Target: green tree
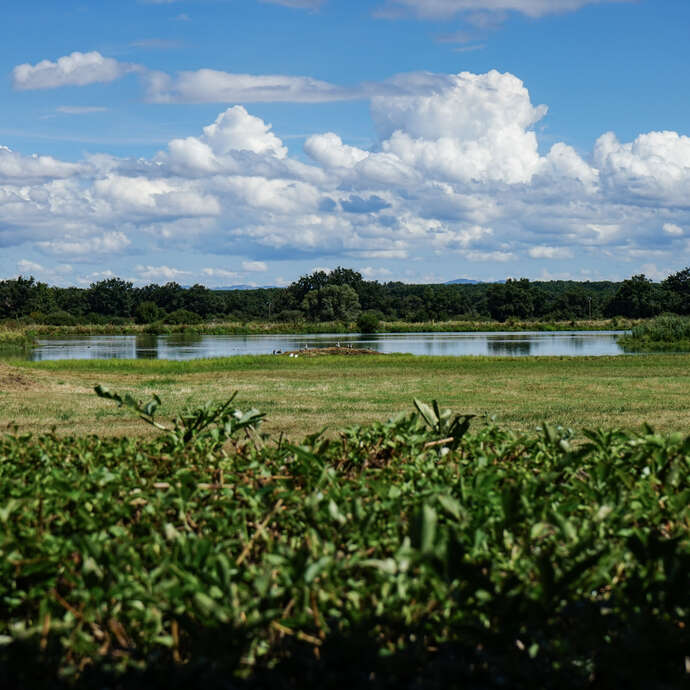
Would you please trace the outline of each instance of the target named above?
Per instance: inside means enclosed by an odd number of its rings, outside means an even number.
[[[380,328],[380,313],[375,311],[370,311],[361,312],[357,319],[357,324],[358,330],[362,333],[376,333]]]
[[[337,320],[350,321],[356,320],[361,310],[357,294],[353,288],[348,285],[330,285],[321,289],[309,291],[303,300],[301,306],[308,319],[314,321],[333,321]]]
[[[668,294],[668,301],[665,306],[670,311],[680,314],[690,314],[690,266],[672,275],[669,275],[662,283],[662,287]]]
[[[154,322],[162,318],[166,313],[161,309],[151,300],[146,301],[142,302],[136,307],[135,314],[135,319],[138,324],[146,324]]]
[[[605,316],[622,316],[630,318],[643,318],[657,315],[663,311],[664,303],[662,290],[643,274],[639,274],[623,281],[613,297],[608,302],[605,308]]]
[[[534,295],[529,280],[525,278],[517,280],[508,278],[504,284],[494,284],[489,287],[487,293],[487,301],[489,313],[493,319],[503,322],[510,318],[517,318],[521,319],[528,318],[534,315]]]
[[[128,317],[132,315],[135,294],[132,283],[118,278],[112,278],[91,284],[87,292],[87,300],[90,311],[103,315],[113,316]]]

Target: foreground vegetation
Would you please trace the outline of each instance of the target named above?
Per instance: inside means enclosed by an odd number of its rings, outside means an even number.
[[[619,342],[625,349],[640,352],[670,351],[683,352],[690,352],[690,317],[681,317],[673,315],[664,315],[650,321],[635,325],[630,333],[620,338]]]
[[[140,435],[147,430],[124,412],[94,399],[92,388],[98,380],[115,389],[127,389],[143,400],[155,391],[164,393],[164,413],[170,417],[211,397],[219,400],[238,389],[238,404],[256,406],[267,413],[266,430],[277,435],[283,433],[296,438],[325,427],[329,436],[345,424],[368,423],[407,410],[411,397],[443,399],[451,408],[495,415],[502,425],[515,431],[530,431],[545,421],[578,429],[599,426],[638,429],[649,419],[661,431],[690,427],[690,356],[657,354],[625,357],[520,357],[417,357],[410,355],[387,355],[348,357],[291,358],[275,356],[245,356],[180,362],[159,360],[98,360],[0,363],[0,426],[16,421],[21,431],[50,431],[54,426],[58,434]]]
[[[690,544],[690,439],[680,434],[658,435],[648,428],[639,435],[604,429],[586,432],[586,443],[573,445],[567,431],[549,426],[525,436],[488,423],[449,414],[417,401],[417,411],[387,422],[351,427],[327,441],[315,433],[297,445],[258,434],[259,413],[234,411],[230,405],[211,405],[184,416],[151,440],[6,435],[0,442],[0,679],[5,687],[240,688],[500,688],[673,688],[687,681]],[[157,423],[157,398],[145,404],[100,390],[101,395],[135,408],[146,421]]]

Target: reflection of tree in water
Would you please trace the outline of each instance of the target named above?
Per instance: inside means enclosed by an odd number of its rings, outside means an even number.
[[[580,336],[574,336],[569,339],[568,344],[568,348],[575,350],[580,350],[584,349],[586,342],[584,337]],[[590,340],[591,343],[591,337]]]
[[[488,352],[493,355],[507,355],[514,356],[518,355],[522,356],[531,354],[532,342],[529,340],[497,340],[487,339]]]
[[[135,350],[137,359],[158,359],[158,338],[156,335],[145,334],[141,335],[137,335],[136,338]]]
[[[167,336],[167,341],[168,345],[173,346],[185,347],[186,346],[198,344],[202,341],[203,337],[201,334],[193,333],[174,333]]]

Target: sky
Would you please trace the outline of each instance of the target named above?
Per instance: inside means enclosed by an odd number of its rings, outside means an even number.
[[[49,284],[82,286],[116,276],[139,285],[175,281],[183,285],[285,285],[314,269],[354,268],[370,280],[436,283],[462,278],[489,281],[521,276],[534,280],[619,280],[641,272],[657,281],[690,265],[690,6],[689,0],[100,0],[29,0],[6,3],[0,28],[0,279],[31,275]]]

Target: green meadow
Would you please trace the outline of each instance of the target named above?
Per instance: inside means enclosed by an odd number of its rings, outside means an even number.
[[[42,362],[6,361],[0,364],[0,424],[15,423],[21,431],[43,432],[54,428],[59,434],[145,434],[149,431],[123,410],[105,404],[93,395],[93,385],[100,383],[142,399],[157,392],[163,401],[161,415],[170,417],[208,400],[222,400],[237,390],[238,405],[256,407],[266,414],[266,430],[297,437],[324,427],[332,431],[345,425],[385,419],[409,407],[413,398],[434,399],[456,411],[495,416],[498,422],[514,431],[528,431],[545,421],[578,430],[600,426],[639,429],[646,421],[661,431],[684,430],[690,423],[690,354],[654,354],[635,356],[578,358],[420,357],[406,355],[298,357],[248,356],[180,362],[157,360],[98,360]]]

